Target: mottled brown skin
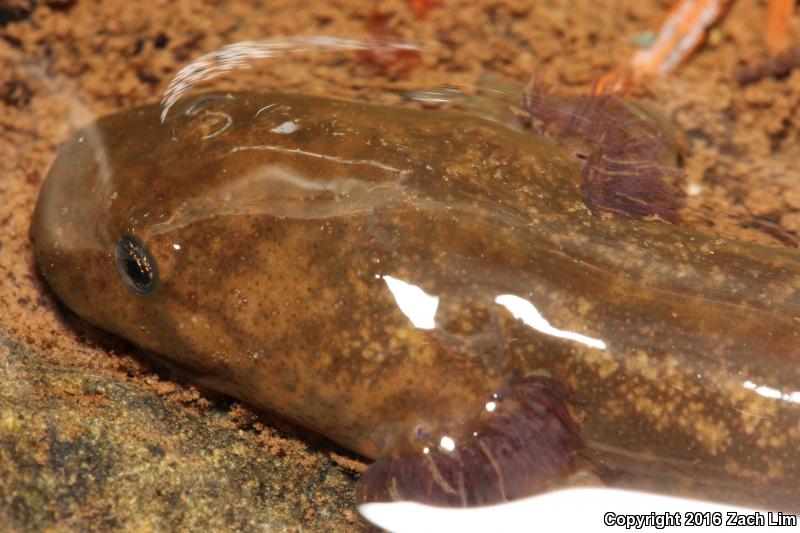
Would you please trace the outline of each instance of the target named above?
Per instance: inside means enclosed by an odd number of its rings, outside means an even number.
[[[80,316],[155,353],[202,384],[305,425],[370,459],[423,458],[423,447],[445,458],[441,437],[449,436],[459,450],[468,450],[495,415],[485,407],[499,390],[510,390],[511,400],[496,410],[512,422],[550,406],[534,434],[563,444],[565,452],[529,475],[540,475],[548,466],[559,480],[525,486],[540,490],[571,481],[587,470],[608,484],[650,488],[791,511],[800,511],[800,291],[800,253],[720,240],[662,222],[601,216],[587,209],[581,195],[581,161],[553,141],[527,130],[465,114],[384,107],[312,97],[269,94],[232,94],[179,106],[163,126],[155,104],[104,117],[67,141],[42,190],[31,230],[40,266],[55,292]],[[138,296],[121,281],[113,254],[122,236],[133,236],[147,248],[157,267],[157,281],[151,293]],[[384,276],[414,285],[439,299],[434,329],[417,328],[399,306]],[[602,341],[605,349],[535,330],[495,300],[510,294],[533,304],[552,327]],[[397,490],[367,490],[364,499],[397,497]],[[506,480],[498,479],[498,499],[509,498]],[[540,388],[550,380],[563,385],[561,394]],[[495,456],[504,472],[514,456]],[[570,439],[574,428],[583,446]]]

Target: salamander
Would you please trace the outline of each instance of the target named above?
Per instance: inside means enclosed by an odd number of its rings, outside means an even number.
[[[227,93],[185,96],[163,124],[156,103],[105,116],[74,134],[61,149],[39,196],[31,231],[40,270],[56,294],[81,318],[131,341],[200,384],[315,430],[375,463],[361,476],[355,496],[360,502],[406,500],[454,506],[494,503],[581,483],[640,488],[800,512],[800,252],[737,242],[677,226],[675,167],[656,155],[663,143],[653,129],[614,100],[595,93],[569,106],[534,86],[516,111],[522,120],[500,120],[474,112],[404,108],[306,95]]]

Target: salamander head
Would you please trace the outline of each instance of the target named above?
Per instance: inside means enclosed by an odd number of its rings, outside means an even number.
[[[330,114],[336,102],[327,100],[329,109],[318,111],[306,98],[272,95],[268,106],[262,105],[267,96],[225,95],[195,99],[176,123],[160,124],[158,105],[146,106],[103,118],[75,134],[63,147],[41,191],[31,229],[39,265],[50,286],[71,309],[89,321],[160,354],[185,354],[179,365],[209,360],[195,355],[210,349],[216,353],[252,352],[251,347],[236,346],[228,319],[235,313],[260,319],[257,338],[267,347],[293,328],[285,303],[308,300],[308,291],[320,285],[312,263],[330,266],[334,245],[329,233],[319,230],[326,221],[396,199],[396,190],[384,188],[384,194],[374,195],[370,182],[356,178],[351,164],[343,177],[342,162],[318,157],[314,136],[304,143],[297,116],[306,127],[320,115]],[[367,164],[370,180],[389,179],[393,171]],[[308,146],[308,153],[298,158],[295,146]],[[271,327],[262,327],[267,316]]]

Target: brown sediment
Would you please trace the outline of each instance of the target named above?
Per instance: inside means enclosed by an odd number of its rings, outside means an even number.
[[[421,52],[417,50],[399,49],[390,45],[400,39],[398,33],[390,28],[389,24],[392,17],[391,13],[381,13],[377,8],[369,15],[366,27],[375,40],[373,46],[358,53],[365,63],[374,66],[384,77],[408,75],[411,70],[420,66],[422,59]],[[417,15],[420,19],[427,15],[427,8],[423,11],[418,11]],[[415,11],[423,9],[423,5],[414,9]]]
[[[254,422],[229,410],[224,401],[167,378],[127,345],[80,323],[63,310],[37,277],[27,233],[36,194],[60,143],[74,130],[101,114],[157,99],[177,69],[196,56],[235,41],[290,34],[364,35],[371,5],[353,0],[325,4],[288,2],[244,2],[224,6],[199,6],[192,2],[164,2],[145,9],[134,3],[111,0],[101,3],[18,2],[25,8],[0,19],[0,70],[4,84],[0,94],[0,330],[23,346],[24,358],[43,368],[96,373],[165,400],[180,411],[199,417],[208,425],[243,431],[264,443],[265,453],[279,456],[288,450],[297,464],[318,461],[324,452],[308,452],[304,440],[276,433],[264,421]],[[765,19],[762,6],[737,1],[711,41],[670,82],[654,82],[648,87],[662,112],[673,119],[687,142],[684,162],[689,174],[689,197],[682,213],[684,224],[741,240],[784,246],[791,242],[765,230],[765,225],[791,237],[800,233],[800,148],[800,71],[792,71],[783,79],[764,78],[742,90],[730,75],[739,64],[754,64],[767,55],[759,27],[750,21]],[[658,3],[635,2],[627,6],[608,1],[554,2],[531,5],[525,2],[442,2],[419,21],[404,0],[380,2],[382,12],[394,13],[391,24],[401,36],[432,43],[422,58],[422,64],[392,83],[401,88],[428,88],[447,83],[476,83],[482,74],[497,74],[523,82],[534,69],[559,88],[584,91],[597,76],[631,57],[628,38],[657,25],[664,13]],[[298,91],[398,101],[398,96],[377,91],[387,83],[372,67],[336,57],[324,56],[278,60],[239,83],[251,89]],[[79,503],[123,518],[132,509],[128,501],[96,498]],[[20,530],[30,524],[52,524],[76,507],[65,507],[34,522],[30,514],[14,523]],[[315,496],[285,493],[301,515],[308,510],[308,498],[320,497],[329,487],[322,485]],[[53,389],[36,388],[32,395],[43,401],[63,394],[67,386],[55,382]],[[0,499],[0,516],[10,516],[15,502]],[[15,412],[40,413],[34,401],[14,408]],[[103,527],[78,514],[76,527]],[[23,445],[27,434],[3,435]],[[188,514],[194,513],[190,504],[176,502]],[[796,16],[791,35],[800,35]],[[99,455],[88,454],[85,459],[90,465]]]
[[[757,64],[748,66],[741,69],[736,73],[737,82],[741,85],[746,85],[770,76],[777,77],[782,77],[787,75],[794,69],[800,67],[800,48],[787,51],[761,61]]]

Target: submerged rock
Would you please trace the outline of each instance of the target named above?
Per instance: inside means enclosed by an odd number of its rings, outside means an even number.
[[[0,523],[17,530],[41,530],[54,527],[81,530],[179,530],[293,531],[304,530],[351,531],[364,527],[352,506],[352,480],[323,453],[305,454],[308,459],[300,463],[294,453],[273,453],[245,431],[234,431],[216,426],[189,410],[144,388],[94,370],[54,366],[27,345],[10,339],[0,330]]]

